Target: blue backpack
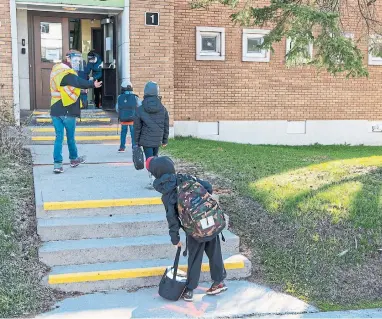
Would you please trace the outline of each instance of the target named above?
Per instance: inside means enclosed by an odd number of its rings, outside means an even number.
[[[136,113],[137,101],[137,96],[134,94],[121,94],[118,98],[118,117],[121,122],[132,122],[134,119]]]

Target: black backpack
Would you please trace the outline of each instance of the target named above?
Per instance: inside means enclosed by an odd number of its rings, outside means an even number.
[[[134,119],[136,113],[137,101],[137,96],[134,94],[121,94],[118,98],[118,117],[121,122],[132,122]]]
[[[140,170],[144,169],[145,164],[145,160],[143,151],[141,147],[134,147],[133,150],[133,160],[134,166],[136,170]]]

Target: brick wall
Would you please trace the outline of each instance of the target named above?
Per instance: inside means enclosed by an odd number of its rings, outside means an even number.
[[[364,119],[369,120],[382,119],[382,66],[369,66],[370,79],[346,79],[342,76],[334,77],[329,75],[324,71],[318,74],[316,70],[309,67],[288,69],[285,65],[285,41],[275,45],[275,53],[271,54],[270,63],[242,62],[242,28],[233,25],[230,21],[230,9],[216,5],[208,10],[189,10],[188,0],[175,0],[175,120],[193,120],[206,121],[229,120],[327,120]],[[226,47],[226,61],[196,61],[195,55],[196,26],[225,27]],[[355,29],[359,19],[348,20],[348,29],[358,38],[361,34]],[[367,42],[363,41],[360,47],[367,58]]]
[[[1,74],[0,81],[0,112],[8,111],[12,113],[13,94],[12,77],[12,66],[11,35],[11,26],[10,15],[9,0],[0,0],[0,70]]]
[[[158,82],[163,103],[167,108],[170,113],[171,122],[173,121],[174,101],[174,0],[164,0],[160,1],[154,0],[130,0],[130,34],[131,78],[135,91],[142,97],[145,83],[150,80]],[[145,12],[160,12],[160,26],[145,26]]]

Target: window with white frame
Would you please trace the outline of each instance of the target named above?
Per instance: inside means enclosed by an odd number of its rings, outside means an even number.
[[[346,38],[353,40],[354,40],[354,34],[350,32],[343,32],[343,36]]]
[[[243,42],[242,46],[243,50],[242,55],[242,61],[265,62],[270,62],[270,50],[261,49],[260,47],[264,40],[264,36],[269,33],[269,30],[249,29],[243,29]]]
[[[354,34],[350,32],[343,32],[342,35],[344,37],[351,40],[352,42],[354,39]],[[340,59],[337,59],[338,63],[342,64],[340,63],[344,62]]]
[[[301,59],[302,60],[297,62],[304,63],[308,63],[311,58],[312,60],[313,56],[313,43],[309,43],[307,46],[307,50],[308,54],[310,57],[310,59],[307,59],[302,57]],[[293,47],[293,41],[289,38],[287,38],[286,43],[286,54],[290,53],[289,52]]]
[[[209,27],[196,27],[196,60],[225,60],[225,28]]]
[[[382,65],[382,36],[378,35],[375,35],[370,38],[369,45],[368,64],[371,65]]]

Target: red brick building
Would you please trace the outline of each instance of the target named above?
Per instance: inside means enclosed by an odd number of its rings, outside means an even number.
[[[382,144],[382,137],[378,132],[382,126],[381,91],[382,59],[368,55],[368,39],[364,39],[359,45],[364,54],[370,77],[359,79],[346,79],[342,76],[333,77],[325,72],[318,73],[312,67],[286,68],[285,57],[289,43],[286,39],[274,46],[275,53],[257,50],[256,45],[267,30],[248,29],[233,25],[230,20],[231,9],[216,5],[208,10],[191,10],[187,0],[166,0],[162,1],[146,0],[75,0],[67,1],[39,0],[31,2],[16,0],[13,18],[9,0],[0,0],[1,18],[0,38],[2,50],[1,73],[1,97],[9,101],[13,98],[16,116],[19,109],[32,110],[50,107],[46,102],[48,96],[46,78],[51,63],[76,42],[76,48],[86,54],[91,47],[99,43],[104,53],[111,57],[106,65],[105,104],[112,105],[122,79],[129,78],[141,96],[146,81],[153,80],[159,83],[164,102],[170,112],[174,135],[191,135],[209,139],[259,144],[280,144],[299,145],[315,143],[330,144],[342,143],[376,145]],[[361,35],[354,18],[347,21],[347,35],[358,39]],[[45,37],[50,26],[51,33],[56,29],[52,41]],[[12,25],[15,29],[17,43],[12,46]],[[100,41],[98,30],[109,28]],[[60,45],[49,47],[52,42],[62,41]],[[18,73],[12,81],[16,69],[14,63],[18,64]],[[12,95],[12,83],[17,87]]]

